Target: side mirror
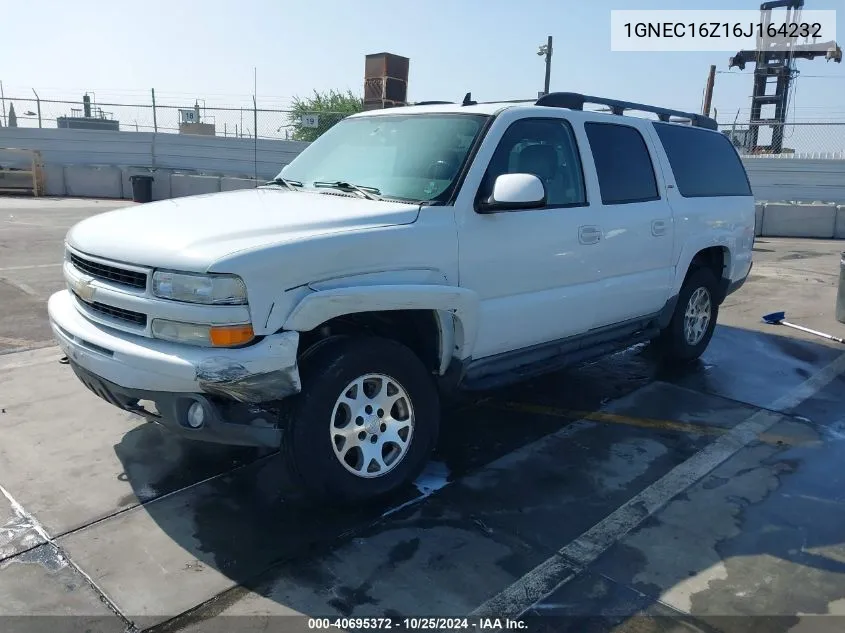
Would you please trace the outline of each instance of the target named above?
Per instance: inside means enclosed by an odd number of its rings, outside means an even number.
[[[492,196],[479,202],[478,211],[482,213],[539,208],[546,205],[546,193],[544,184],[536,175],[525,173],[514,173],[499,175],[494,183]]]

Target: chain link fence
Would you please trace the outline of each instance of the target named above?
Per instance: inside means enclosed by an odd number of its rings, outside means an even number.
[[[202,134],[222,137],[312,141],[349,114],[340,112],[306,112],[299,109],[274,109],[251,105],[243,107],[208,107],[203,100],[186,106],[118,103],[104,103],[11,97],[6,95],[0,124],[6,126],[54,128],[73,127],[141,132]],[[780,125],[752,125],[747,122],[720,122],[720,130],[729,137],[743,156],[766,156],[782,158],[804,158],[845,159],[845,121],[795,121]]]
[[[0,125],[34,128],[70,128],[114,130],[135,132],[186,133],[225,137],[253,138],[283,140],[312,141],[350,113],[335,112],[308,112],[292,109],[269,109],[258,107],[208,107],[203,103],[191,106],[114,103],[103,103],[10,97],[6,95],[4,113],[0,119]]]
[[[845,122],[804,122],[796,121],[778,125],[738,123],[720,124],[720,130],[729,137],[742,156],[757,156],[789,158],[845,159]]]

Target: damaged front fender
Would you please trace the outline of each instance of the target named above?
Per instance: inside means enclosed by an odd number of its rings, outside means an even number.
[[[243,362],[235,354],[227,355],[223,353],[203,360],[196,367],[196,379],[202,390],[207,393],[233,399],[240,402],[253,403],[276,401],[300,392],[301,386],[297,358],[299,335],[293,331],[287,331],[267,337],[266,355]]]

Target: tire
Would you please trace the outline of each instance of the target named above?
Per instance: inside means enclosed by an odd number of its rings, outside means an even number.
[[[709,268],[697,267],[689,272],[680,291],[673,315],[669,324],[661,333],[657,341],[657,346],[663,359],[671,362],[686,363],[696,360],[706,349],[712,337],[717,320],[719,307],[714,300],[718,292],[718,283],[713,272]],[[691,309],[691,321],[687,320],[687,310]],[[697,305],[699,316],[693,317]],[[709,305],[709,310],[705,309],[705,303]]]
[[[304,496],[303,501],[339,505],[373,500],[396,490],[417,477],[430,457],[436,443],[439,428],[440,410],[438,394],[432,377],[415,354],[398,342],[378,337],[354,337],[334,340],[305,355],[300,370],[303,388],[292,403],[282,444],[282,457],[291,482]]]

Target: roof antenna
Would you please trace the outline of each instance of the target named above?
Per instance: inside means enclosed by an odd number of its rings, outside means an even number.
[[[471,93],[472,92],[468,92],[464,97],[462,104],[462,106],[468,106],[477,105],[477,102],[472,100]]]

